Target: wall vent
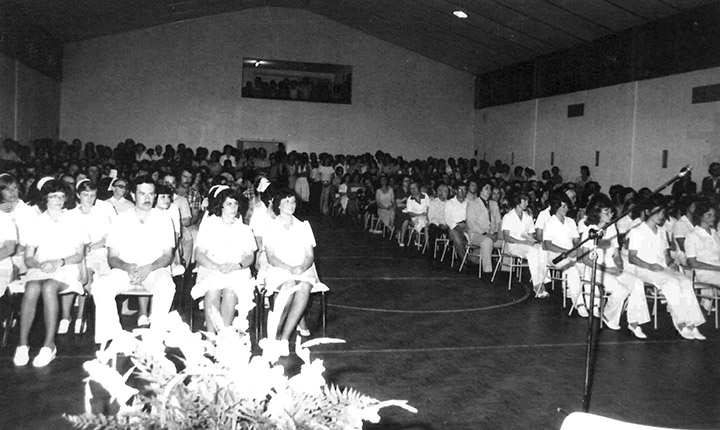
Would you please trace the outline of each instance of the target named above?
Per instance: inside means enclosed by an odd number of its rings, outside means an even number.
[[[578,104],[568,105],[567,113],[567,117],[569,118],[578,117],[584,116],[584,109],[585,103],[580,103],[582,104]]]
[[[706,103],[720,101],[720,84],[711,85],[696,87],[692,88],[692,104]]]

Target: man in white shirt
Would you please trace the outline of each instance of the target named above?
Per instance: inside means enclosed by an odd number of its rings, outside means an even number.
[[[179,208],[181,225],[181,240],[182,256],[185,262],[186,267],[190,264],[193,247],[193,236],[189,229],[193,219],[193,215],[187,198],[176,193],[177,181],[176,176],[168,174],[163,179],[163,184],[169,187],[173,193],[173,204]]]
[[[445,220],[449,229],[449,237],[458,256],[464,255],[465,248],[467,241],[466,236],[467,224],[466,226],[467,204],[467,184],[462,183],[457,186],[457,195],[446,203],[445,214]]]
[[[119,215],[112,227],[106,241],[108,249],[108,262],[112,270],[110,274],[95,281],[92,292],[96,303],[96,320],[95,339],[96,343],[102,343],[112,339],[121,329],[115,301],[116,295],[128,291],[140,290],[150,292],[153,297],[152,313],[149,322],[154,323],[167,316],[175,293],[175,288],[169,268],[172,261],[175,242],[174,230],[171,219],[159,210],[153,208],[155,196],[155,185],[150,177],[140,178],[136,188],[136,202],[133,210],[129,210]]]
[[[445,220],[445,211],[448,201],[447,199],[449,190],[446,184],[441,184],[437,187],[436,194],[438,196],[430,201],[428,211],[428,240],[430,246],[434,246],[436,239],[443,234],[447,234],[449,230],[448,226]]]

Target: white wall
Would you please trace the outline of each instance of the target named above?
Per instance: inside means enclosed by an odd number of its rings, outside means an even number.
[[[128,137],[149,144],[185,143],[194,147],[201,145],[212,148],[234,143],[236,139],[285,141],[289,150],[355,153],[383,149],[408,157],[448,154],[470,156],[473,146],[473,76],[303,10],[274,8],[257,8],[68,44],[65,48],[60,129],[60,137],[113,145]],[[243,57],[341,64],[353,66],[352,105],[244,99],[240,97]]]
[[[60,83],[0,53],[0,138],[11,138],[25,144],[34,139],[50,137],[57,138],[58,134],[60,103]]]
[[[694,167],[694,180],[699,184],[711,161],[720,159],[720,102],[691,105],[692,87],[720,83],[720,67],[657,79],[635,82],[479,110],[475,114],[475,147],[481,159],[484,153],[491,164],[497,157],[509,164],[511,151],[515,151],[515,165],[532,166],[540,176],[541,171],[550,169],[550,154],[554,151],[554,160],[565,180],[572,180],[579,175],[579,165],[589,165],[594,179],[600,182],[606,192],[611,185],[618,183],[638,188],[646,186],[654,189],[678,173],[682,167],[689,164]],[[567,105],[585,103],[584,117],[567,118]],[[662,150],[668,150],[668,168],[661,168]],[[599,166],[595,167],[595,151],[600,151]]]

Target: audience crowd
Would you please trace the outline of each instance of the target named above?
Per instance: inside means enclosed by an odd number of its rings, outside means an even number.
[[[288,152],[282,146],[269,154],[265,148],[239,149],[227,144],[222,150],[192,149],[183,144],[148,147],[129,138],[113,147],[75,141],[37,140],[26,146],[6,138],[0,150],[0,275],[10,293],[23,293],[20,314],[20,337],[14,360],[17,366],[29,363],[29,338],[38,299],[42,297],[46,332],[42,348],[32,364],[40,368],[56,358],[55,334],[85,330],[80,314],[71,328],[72,303],[92,293],[96,306],[95,339],[98,344],[112,339],[121,329],[114,298],[120,294],[141,294],[138,325],[154,324],[167,315],[176,292],[172,277],[195,267],[198,278],[191,297],[204,300],[207,330],[216,331],[231,323],[236,308],[258,284],[282,298],[280,308],[270,319],[271,338],[262,348],[275,348],[279,355],[288,354],[288,339],[296,331],[309,335],[304,319],[311,290],[323,288],[314,266],[314,237],[309,223],[294,216],[312,213],[341,216],[365,225],[371,233],[386,235],[404,248],[414,243],[437,266],[437,257],[449,253],[465,264],[475,264],[482,279],[493,280],[500,260],[521,259],[528,268],[535,298],[544,299],[551,272],[561,272],[573,310],[584,318],[595,312],[609,329],[619,330],[621,315],[625,309],[629,332],[639,338],[647,337],[640,326],[650,321],[645,288],[655,288],[664,296],[675,328],[683,338],[703,340],[698,328],[704,321],[703,309],[712,312],[720,279],[720,237],[717,232],[717,207],[720,202],[720,163],[712,163],[699,191],[689,172],[673,185],[668,196],[651,195],[651,191],[613,184],[605,195],[587,166],[581,166],[575,180],[564,179],[557,165],[537,176],[532,168],[469,158],[434,158],[408,160],[378,150],[375,154],[343,155]],[[594,257],[607,300],[602,312],[587,303],[589,277]],[[589,242],[570,252],[578,243],[600,228],[605,230],[595,250]],[[618,214],[625,214],[618,223],[610,225]]]

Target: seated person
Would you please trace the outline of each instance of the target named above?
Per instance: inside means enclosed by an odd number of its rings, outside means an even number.
[[[306,312],[312,287],[319,283],[314,263],[314,253],[315,241],[312,229],[307,221],[301,221],[293,216],[296,207],[294,190],[280,190],[273,200],[272,206],[277,216],[264,232],[263,243],[267,256],[268,266],[266,280],[266,287],[269,292],[278,292],[274,310],[268,315],[268,338],[262,348],[275,348],[280,356],[289,355],[289,340]]]
[[[381,228],[384,229],[385,227],[390,228],[394,225],[395,211],[395,194],[393,188],[389,186],[389,182],[386,176],[382,175],[379,179],[380,186],[375,193],[375,200],[377,208],[377,214],[379,219],[383,225]]]
[[[14,356],[14,365],[25,366],[29,360],[29,334],[34,321],[38,299],[42,294],[45,325],[46,332],[43,346],[33,361],[34,367],[43,367],[53,361],[57,352],[54,340],[58,322],[59,294],[75,293],[82,294],[80,264],[83,260],[86,237],[85,232],[77,218],[64,209],[68,192],[67,184],[62,181],[51,179],[40,183],[40,199],[37,203],[41,213],[28,237],[25,253],[25,263],[28,271],[12,289],[25,287],[21,306],[20,327],[20,340]]]
[[[113,338],[121,329],[115,301],[115,296],[126,291],[140,290],[151,293],[153,297],[152,310],[150,318],[151,324],[161,320],[168,315],[175,292],[175,287],[169,267],[173,260],[175,241],[175,235],[171,219],[153,206],[155,199],[155,185],[150,177],[140,177],[136,186],[136,200],[134,209],[121,213],[112,227],[106,241],[108,252],[108,262],[112,272],[108,276],[98,279],[93,290],[96,306],[96,320],[95,339],[96,343],[103,343]]]
[[[430,244],[434,247],[435,240],[443,234],[447,234],[449,232],[449,228],[445,220],[445,208],[447,204],[448,193],[449,189],[445,184],[438,185],[436,193],[437,197],[430,200],[428,210],[428,239]]]
[[[198,265],[197,281],[191,292],[193,300],[204,296],[206,328],[210,332],[218,332],[223,327],[215,327],[215,322],[211,317],[211,312],[218,312],[225,327],[232,324],[239,298],[245,303],[252,303],[254,284],[250,268],[253,262],[257,245],[251,228],[243,223],[240,208],[240,199],[233,190],[224,186],[218,186],[211,194],[208,210],[208,214],[201,223],[196,246],[196,258]],[[238,316],[244,318],[246,314]]]
[[[122,178],[116,178],[111,181],[111,187],[113,195],[109,198],[106,201],[112,204],[118,214],[131,209],[134,207],[133,203],[126,198],[128,189],[128,182]]]
[[[699,201],[696,206],[692,217],[695,228],[685,237],[684,246],[688,265],[695,270],[695,278],[698,282],[710,284],[716,286],[720,286],[720,237],[715,227],[716,223],[716,210],[708,201]],[[712,310],[712,300],[703,297],[702,306],[708,311]],[[711,296],[713,292],[703,289],[702,294],[707,297]]]
[[[575,259],[576,252],[554,265],[552,260],[576,246],[579,242],[579,235],[577,225],[573,219],[568,216],[572,203],[565,193],[559,193],[556,198],[550,199],[550,217],[545,224],[543,230],[543,247],[548,253],[548,261],[552,266],[561,270],[566,277],[569,297],[581,316],[587,317],[588,313],[581,298],[581,279]]]
[[[467,225],[466,221],[467,211],[467,184],[461,183],[457,185],[456,196],[449,200],[445,207],[445,220],[449,229],[449,237],[453,245],[456,254],[460,256],[464,255],[466,243],[466,235]]]
[[[401,236],[399,241],[404,244],[405,238],[405,231],[408,225],[412,225],[413,229],[418,233],[422,233],[428,223],[428,218],[427,216],[430,200],[428,196],[420,191],[420,184],[416,181],[412,181],[409,188],[410,194],[406,202],[406,208],[402,211],[408,215],[411,219],[404,221],[400,232]]]
[[[532,218],[525,211],[529,203],[527,194],[521,191],[515,191],[508,199],[511,209],[503,218],[501,226],[505,243],[505,252],[520,257],[527,259],[532,283],[536,298],[545,298],[549,296],[544,287],[544,282],[547,270],[547,254],[534,239],[534,226]]]
[[[620,253],[617,227],[613,224],[606,229],[602,237],[598,242],[597,255],[597,267],[596,282],[604,286],[605,290],[610,293],[602,317],[607,327],[618,330],[623,307],[627,298],[627,314],[628,328],[639,340],[647,337],[639,326],[650,321],[650,315],[648,309],[643,282],[624,268],[624,263]],[[580,224],[579,228],[581,236],[581,240],[585,240],[593,229],[597,231],[610,223],[614,215],[614,205],[610,198],[603,194],[597,194],[588,204],[586,217]],[[586,242],[582,249],[582,260],[584,264],[584,279],[590,279],[593,262],[590,258],[591,242]],[[578,307],[578,312],[587,316],[588,312],[583,302]]]
[[[117,216],[115,210],[110,203],[97,199],[97,186],[89,179],[82,179],[76,186],[76,192],[79,203],[72,211],[74,215],[80,218],[80,223],[86,230],[86,234],[89,241],[85,247],[85,265],[86,271],[84,290],[90,292],[94,281],[97,277],[107,275],[110,271],[107,261],[107,250],[105,242],[111,226]],[[58,328],[58,334],[63,334],[69,330],[71,307],[74,301],[74,295],[64,295],[63,300],[62,318]],[[78,296],[78,313],[74,329],[77,334],[84,331],[82,324],[83,320],[85,296]]]
[[[697,327],[705,322],[693,289],[692,280],[678,271],[678,266],[670,259],[667,233],[660,227],[665,221],[664,197],[656,194],[646,201],[643,207],[645,221],[636,228],[632,229],[629,234],[629,263],[635,267],[636,275],[644,282],[653,284],[663,293],[667,300],[667,306],[676,329],[684,339],[691,339],[704,340],[705,338],[699,331]]]
[[[492,192],[492,187],[490,183],[487,179],[480,179],[477,186],[478,190],[477,198],[473,199],[468,199],[466,217],[468,239],[469,243],[480,247],[480,262],[474,255],[470,261],[481,264],[483,273],[491,275],[493,270],[492,263],[492,252],[493,248],[502,246],[502,238],[499,238],[499,228],[502,219],[498,205],[495,201],[490,200]]]
[[[678,209],[679,213],[677,214],[679,218],[668,232],[672,233],[672,237],[677,245],[677,249],[673,252],[671,250],[671,255],[675,261],[682,265],[686,265],[685,240],[686,236],[692,232],[694,228],[692,221],[694,211],[696,206],[696,202],[694,196],[687,196],[681,199]]]
[[[16,178],[8,173],[4,173],[0,175],[0,211],[7,213],[10,215],[17,229],[17,236],[18,243],[12,256],[13,265],[15,269],[15,273],[21,275],[27,272],[27,268],[24,263],[26,239],[31,234],[33,229],[36,224],[36,218],[38,215],[37,207],[30,206],[20,199],[20,187]]]

